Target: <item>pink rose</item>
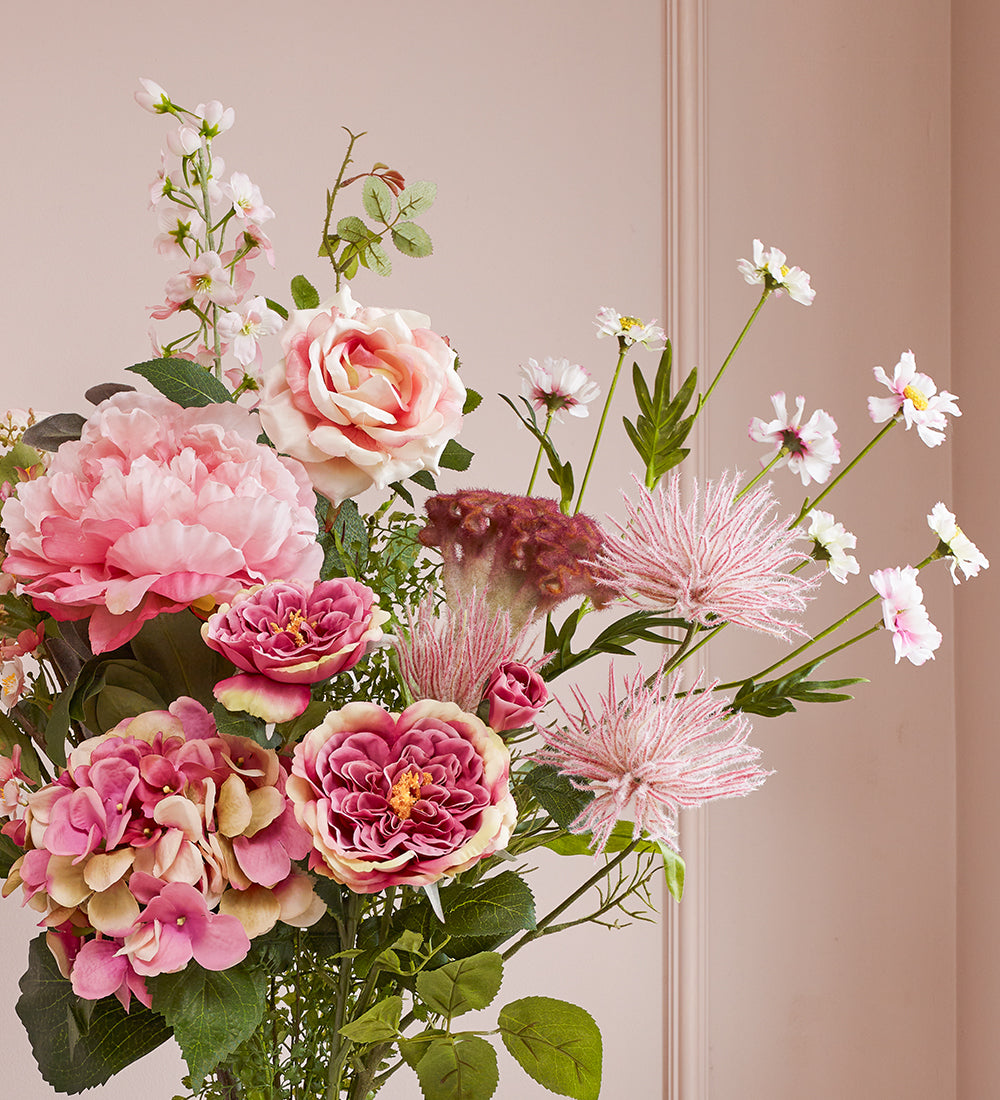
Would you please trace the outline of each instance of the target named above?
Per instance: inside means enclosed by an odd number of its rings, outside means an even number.
[[[316,541],[315,496],[301,465],[256,442],[260,430],[255,416],[231,403],[184,409],[161,396],[125,392],[104,401],[85,424],[80,441],[62,444],[45,475],[19,486],[18,496],[3,504],[3,524],[10,536],[2,569],[16,576],[37,608],[60,620],[90,618],[90,639],[94,654],[111,650],[131,640],[145,621],[161,613],[178,611],[206,597],[224,601],[246,586],[280,577],[311,582],[318,578],[323,553]]]
[[[501,664],[488,683],[484,693],[484,699],[488,704],[488,725],[499,733],[524,728],[530,725],[549,697],[545,681],[525,663],[510,661]]]
[[[299,822],[313,838],[309,868],[361,893],[372,893],[396,884],[421,886],[458,873],[506,845],[516,821],[516,808],[509,790],[509,751],[495,732],[454,704],[422,699],[396,717],[374,704],[358,702],[331,713],[295,747],[292,773],[285,788]]]
[[[316,489],[337,504],[374,485],[381,489],[424,468],[435,472],[444,447],[460,430],[466,391],[455,370],[455,354],[442,338],[429,329],[429,319],[421,313],[359,307],[346,289],[318,309],[293,312],[281,336],[285,359],[265,372],[259,410],[263,427],[278,450],[302,461]]]

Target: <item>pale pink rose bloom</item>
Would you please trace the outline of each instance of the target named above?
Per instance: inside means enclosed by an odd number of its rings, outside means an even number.
[[[877,571],[870,575],[870,581],[882,600],[883,619],[885,627],[892,632],[896,664],[903,656],[918,666],[933,658],[934,652],[942,643],[942,635],[933,625],[923,604],[923,593],[917,582],[918,570],[908,565],[901,568],[896,567]]]
[[[831,416],[823,410],[815,410],[803,425],[804,397],[797,396],[795,412],[790,415],[786,410],[785,393],[779,392],[770,396],[777,417],[769,422],[757,417],[751,419],[748,434],[753,441],[773,445],[776,452],[761,459],[761,465],[766,466],[784,446],[789,452],[776,464],[776,468],[787,464],[790,471],[800,475],[804,487],[814,480],[821,485],[828,480],[833,465],[840,462],[840,446],[834,435],[838,427]]]
[[[948,415],[961,416],[956,396],[944,390],[937,392],[935,382],[927,375],[917,372],[913,351],[903,353],[890,379],[880,365],[874,368],[874,377],[891,391],[889,397],[868,397],[869,414],[874,423],[885,422],[901,412],[907,429],[916,425],[918,435],[928,447],[936,447],[944,441]]]
[[[555,767],[571,778],[572,785],[595,796],[570,827],[572,832],[592,832],[595,855],[603,851],[616,822],[630,816],[634,822],[633,835],[661,841],[677,850],[678,811],[712,800],[745,795],[758,788],[770,773],[758,767],[759,751],[746,743],[750,728],[745,716],[731,714],[728,699],[713,696],[714,683],[701,690],[701,680],[686,691],[679,672],[648,687],[641,669],[624,682],[623,694],[616,688],[613,664],[609,671],[608,690],[596,710],[576,687],[572,690],[580,712],[578,716],[563,708],[566,725],[540,730],[547,746],[535,755],[536,761]]]
[[[319,309],[292,312],[281,338],[285,356],[280,363],[265,371],[259,409],[262,425],[277,449],[302,461],[318,491],[337,504],[373,486],[382,491],[391,483],[424,469],[438,473],[438,461],[447,442],[459,434],[466,391],[455,368],[455,355],[446,342],[429,328],[429,318],[415,312],[358,307],[346,289]]]
[[[279,578],[311,583],[318,578],[323,553],[317,542],[313,491],[300,465],[257,443],[259,427],[255,416],[232,404],[183,409],[161,396],[121,392],[100,405],[85,425],[80,440],[61,446],[46,475],[22,485],[18,497],[3,504],[3,523],[10,536],[3,570],[18,577],[35,606],[62,621],[89,617],[91,646],[96,654],[118,647],[134,636],[143,622],[163,612],[178,611],[203,598],[231,599],[241,588]]]
[[[516,807],[509,789],[509,751],[497,734],[472,714],[465,713],[455,704],[423,699],[395,716],[374,704],[357,702],[331,713],[295,747],[293,770],[286,787],[300,825],[313,837],[309,868],[360,893],[372,893],[394,885],[424,886],[460,872],[506,846],[516,822]]]

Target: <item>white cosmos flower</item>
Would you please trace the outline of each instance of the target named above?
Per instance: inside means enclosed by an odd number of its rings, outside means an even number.
[[[933,625],[923,604],[922,590],[917,583],[917,568],[908,566],[880,570],[870,575],[870,581],[881,598],[884,626],[892,631],[896,664],[903,656],[918,666],[932,657],[942,641],[942,635]]]
[[[807,486],[813,480],[821,484],[828,480],[832,466],[840,461],[839,444],[834,435],[838,425],[825,410],[816,410],[805,424],[801,423],[804,410],[804,397],[796,397],[796,410],[791,416],[786,412],[785,393],[779,392],[770,396],[777,418],[767,422],[756,416],[750,421],[749,436],[756,442],[767,443],[775,447],[775,453],[762,459],[762,466],[766,466],[783,446],[789,451],[776,466],[787,465],[792,472],[800,475],[803,485]]]
[[[928,447],[938,446],[945,439],[946,415],[960,416],[956,396],[944,390],[938,393],[934,381],[928,376],[916,371],[913,351],[904,352],[896,365],[891,381],[881,366],[874,367],[874,377],[891,391],[889,397],[868,397],[869,414],[874,423],[886,422],[901,412],[907,429],[915,425],[919,436]]]
[[[847,531],[841,523],[835,521],[832,514],[818,509],[811,509],[805,518],[811,521],[806,533],[816,544],[814,555],[820,560],[825,560],[830,574],[840,583],[846,583],[848,575],[860,573],[857,559],[846,552],[856,547],[858,538],[852,533]]]
[[[738,260],[738,269],[748,283],[765,285],[778,295],[786,291],[792,299],[804,305],[810,305],[815,298],[815,291],[810,285],[810,275],[797,266],[788,267],[784,253],[775,246],[767,250],[759,239],[753,239],[753,260],[742,259]]]
[[[666,336],[664,330],[657,325],[655,319],[648,323],[643,322],[639,317],[621,315],[611,307],[601,307],[595,320],[598,330],[598,337],[609,335],[623,340],[626,346],[641,343],[651,350],[660,350],[665,346]]]
[[[957,525],[955,517],[946,507],[943,502],[938,502],[927,517],[928,525],[947,549],[952,577],[955,584],[959,584],[958,568],[960,568],[966,579],[976,576],[980,570],[989,567],[989,562],[976,546]]]

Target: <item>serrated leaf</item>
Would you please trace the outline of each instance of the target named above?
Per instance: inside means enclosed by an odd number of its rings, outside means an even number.
[[[320,306],[320,297],[318,292],[305,276],[300,274],[293,277],[291,281],[290,290],[295,307],[300,310],[315,309]]]
[[[172,1027],[190,1072],[194,1089],[200,1089],[206,1075],[232,1054],[234,1050],[252,1034],[262,1019],[266,1003],[267,978],[263,971],[240,965],[221,971],[207,971],[193,962],[178,973],[158,975],[147,979],[155,1007]]]
[[[384,277],[391,275],[392,267],[391,261],[381,243],[374,239],[361,247],[359,254],[360,262],[367,268]]]
[[[128,1014],[114,996],[94,1002],[81,1000],[73,992],[69,981],[63,977],[41,934],[29,946],[29,966],[20,983],[21,992],[16,1009],[30,1040],[34,1057],[43,1078],[58,1092],[73,1094],[102,1085],[113,1075],[162,1044],[171,1034],[170,1028],[161,1016],[133,1000]]]
[[[599,1100],[602,1071],[602,1043],[599,1029],[589,1013],[575,1005],[547,997],[527,997],[511,1003],[501,1010],[498,1021],[504,1046],[532,1078],[552,1092],[579,1100]]]
[[[463,408],[463,415],[469,414],[479,407],[483,399],[481,394],[476,391],[471,389],[467,389],[466,394],[466,399]]]
[[[435,183],[428,181],[417,181],[404,189],[397,198],[397,204],[400,216],[404,218],[411,218],[418,214],[423,213],[432,206],[436,198],[437,188]]]
[[[399,1024],[402,1011],[402,1000],[400,996],[392,995],[381,1000],[356,1020],[343,1025],[339,1030],[342,1035],[353,1042],[362,1043],[385,1042],[395,1040],[399,1032]]]
[[[424,488],[432,491],[436,491],[436,482],[433,474],[427,470],[420,470],[410,476],[412,481]],[[410,502],[412,507],[412,497]]]
[[[539,804],[545,809],[560,828],[568,828],[586,808],[593,796],[589,793],[575,788],[568,777],[550,765],[538,765],[526,774],[522,782]]]
[[[367,176],[364,181],[362,187],[362,201],[365,210],[370,217],[386,225],[391,221],[393,203],[391,190],[383,180],[376,176]]]
[[[463,471],[468,469],[474,456],[473,452],[452,439],[448,441],[438,461],[438,465],[442,468],[458,471]]]
[[[444,931],[453,936],[507,936],[519,931],[535,928],[535,911],[533,894],[522,878],[513,871],[505,871],[474,887],[454,886],[442,896],[445,912]]]
[[[341,218],[337,225],[337,235],[344,240],[356,244],[362,244],[378,238],[378,234],[368,228],[362,220],[354,215]]]
[[[391,230],[392,240],[397,249],[405,255],[416,258],[423,258],[432,254],[433,248],[430,236],[422,227],[412,222],[399,222]]]
[[[496,1053],[487,1041],[477,1036],[466,1036],[458,1039],[448,1038],[432,1041],[427,1051],[417,1064],[416,1071],[424,1100],[489,1100],[496,1090],[499,1078]]]
[[[225,403],[231,400],[231,395],[224,385],[213,374],[200,364],[184,359],[168,357],[146,361],[126,368],[129,372],[138,374],[144,378],[156,389],[170,400],[184,407],[202,407],[215,403]]]
[[[469,1011],[485,1008],[493,1001],[502,984],[503,968],[501,957],[494,952],[486,951],[450,962],[434,970],[423,970],[416,978],[417,992],[422,1002],[433,1012],[450,1020]]]

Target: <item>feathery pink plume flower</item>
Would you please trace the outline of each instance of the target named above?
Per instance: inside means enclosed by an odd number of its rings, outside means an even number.
[[[918,569],[908,566],[879,570],[870,575],[870,581],[882,600],[884,626],[892,632],[896,664],[903,656],[918,666],[933,658],[934,652],[942,643],[942,635],[933,625],[923,604],[923,593],[917,582]]]
[[[451,494],[437,494],[424,503],[429,520],[418,536],[423,545],[438,547],[444,559],[443,580],[449,601],[455,606],[471,598],[474,590],[484,594],[492,606],[507,608],[513,625],[520,626],[535,614],[544,614],[567,598],[584,595],[601,608],[613,595],[601,568],[594,564],[605,538],[599,526],[586,515],[565,516],[553,499],[518,496],[489,490],[464,490]]]
[[[563,707],[566,726],[540,730],[547,745],[533,757],[537,762],[553,766],[570,777],[574,786],[595,796],[569,828],[575,833],[592,832],[596,855],[602,853],[616,822],[630,813],[634,816],[634,837],[644,834],[677,850],[678,810],[716,799],[746,795],[759,787],[770,773],[758,766],[759,750],[747,744],[750,726],[745,717],[728,712],[728,699],[713,697],[714,683],[702,691],[700,678],[691,690],[682,691],[680,672],[647,688],[641,670],[625,681],[623,694],[617,689],[612,664],[607,695],[600,696],[601,710],[596,711],[577,688],[571,689],[581,713],[574,715]]]
[[[808,558],[792,546],[801,534],[773,515],[776,501],[765,484],[736,500],[738,480],[724,477],[706,487],[702,503],[696,485],[692,501],[685,511],[681,504],[681,476],[676,472],[654,493],[640,486],[636,504],[624,498],[629,520],[624,525],[614,521],[622,537],[607,539],[598,563],[607,570],[620,594],[636,606],[671,612],[688,621],[711,627],[724,621],[783,637],[787,632],[804,633],[798,624],[776,617],[781,612],[804,610],[812,580],[782,570]]]
[[[759,417],[752,418],[748,431],[750,438],[758,443],[767,443],[776,448],[774,453],[762,459],[761,465],[766,466],[784,447],[787,452],[775,466],[787,465],[790,471],[799,475],[805,487],[813,480],[823,485],[828,479],[833,465],[840,462],[840,446],[834,435],[838,426],[831,416],[822,409],[815,410],[805,423],[801,423],[804,411],[804,397],[797,396],[795,413],[788,415],[784,391],[770,396],[776,416],[771,422]]]
[[[461,600],[454,607],[446,603],[435,614],[435,596],[431,592],[416,609],[406,607],[407,629],[400,632],[397,647],[401,676],[414,698],[428,698],[457,703],[462,710],[474,712],[483,698],[487,683],[503,662],[515,661],[527,664],[533,670],[540,662],[530,665],[527,658],[535,633],[530,623],[514,629],[509,611],[491,605],[483,593],[474,590],[470,598]]]

